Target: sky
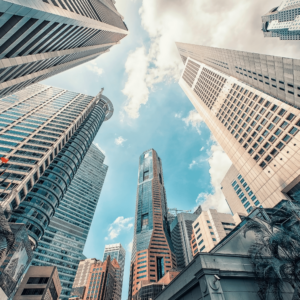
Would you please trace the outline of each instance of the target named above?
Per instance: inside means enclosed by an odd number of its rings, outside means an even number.
[[[276,0],[253,0],[249,1],[231,0],[117,0],[116,7],[123,16],[129,30],[129,35],[109,51],[95,60],[48,79],[42,83],[94,96],[104,87],[104,93],[114,104],[114,116],[103,124],[94,141],[106,155],[105,162],[109,167],[84,251],[85,257],[102,259],[105,244],[121,243],[126,251],[126,261],[123,287],[122,300],[127,299],[128,291],[130,259],[133,234],[139,156],[145,151],[151,148],[155,149],[162,160],[167,198],[169,208],[193,211],[200,203],[205,208],[215,208],[222,212],[230,212],[221,190],[221,181],[232,163],[211,135],[209,130],[177,83],[183,67],[175,45],[175,41],[295,58],[299,57],[299,41],[281,41],[276,38],[264,38],[261,29],[261,16],[281,3]]]

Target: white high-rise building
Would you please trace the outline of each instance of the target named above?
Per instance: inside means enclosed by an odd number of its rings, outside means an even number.
[[[296,66],[300,65],[300,60],[295,60],[230,50],[178,43],[177,47],[185,65],[182,75],[179,82],[180,85],[234,165],[235,169],[227,174],[233,179],[227,182],[237,189],[237,197],[227,199],[233,213],[249,213],[256,205],[268,208],[274,207],[283,199],[299,199],[300,185],[300,125],[299,108],[298,87],[300,91],[299,79]],[[286,91],[281,95],[276,88],[272,89],[270,85],[279,83],[284,79]],[[287,71],[288,66],[293,71],[290,75]],[[285,98],[289,93],[292,98]],[[245,189],[239,188],[241,184]],[[282,65],[283,69],[279,70]]]
[[[269,12],[262,16],[262,30],[265,37],[278,37],[282,40],[300,40],[300,0],[285,0],[278,6],[272,8]]]
[[[109,255],[111,260],[116,259],[119,264],[120,268],[120,274],[116,274],[119,279],[119,290],[116,290],[116,292],[114,300],[120,300],[122,295],[122,289],[124,272],[125,262],[126,251],[125,250],[120,243],[116,243],[116,244],[105,245],[104,253],[103,257],[103,261],[105,261]]]

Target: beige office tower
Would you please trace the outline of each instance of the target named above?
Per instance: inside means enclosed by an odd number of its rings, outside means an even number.
[[[289,100],[291,104],[297,105],[298,95],[294,95],[299,88],[296,84],[300,76],[298,70],[300,61],[270,56],[184,44],[177,45],[185,67],[179,82],[182,88],[232,162],[243,181],[235,184],[233,178],[231,184],[240,186],[246,183],[252,193],[246,193],[241,190],[238,195],[243,192],[245,197],[232,199],[227,199],[233,213],[248,213],[256,206],[273,207],[283,199],[299,199],[300,183],[300,136],[299,129],[300,125],[299,110],[293,106],[285,102]],[[270,95],[272,89],[267,87],[284,81],[285,97],[289,94],[294,97],[285,98],[278,92],[276,98]],[[263,88],[257,83],[257,89],[252,81],[263,80]],[[257,198],[252,200],[252,194]],[[277,93],[273,90],[273,95]]]
[[[190,242],[191,244],[193,255],[194,256],[199,252],[208,252],[216,246],[236,225],[233,217],[229,214],[224,213],[220,213],[214,209],[209,209],[205,211],[203,210],[196,220],[192,224],[193,231]]]
[[[78,296],[80,300],[81,299],[85,296],[84,295],[88,281],[88,278],[90,273],[91,265],[92,265],[98,261],[94,257],[93,259],[89,259],[89,258],[84,260],[80,261],[76,274],[71,293],[71,296]]]

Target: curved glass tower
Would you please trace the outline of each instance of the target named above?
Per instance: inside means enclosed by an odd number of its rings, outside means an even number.
[[[50,164],[23,201],[19,204],[19,209],[23,210],[24,214],[12,214],[10,222],[22,223],[26,224],[31,240],[35,246],[42,235],[44,235],[45,230],[61,201],[77,171],[99,129],[104,121],[110,118],[113,112],[113,106],[109,99],[104,96],[100,92],[97,96],[93,98],[91,105],[88,109],[88,113],[85,119],[81,118],[81,123],[73,134],[69,131],[69,138],[67,142]]]

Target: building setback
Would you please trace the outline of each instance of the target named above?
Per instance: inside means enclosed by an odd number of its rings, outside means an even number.
[[[116,291],[120,289],[119,284],[119,279],[116,277],[120,267],[116,259],[111,260],[109,255],[106,260],[103,262],[100,260],[93,259],[93,263],[90,266],[89,272],[84,286],[73,288],[72,295],[69,299],[72,300],[88,300],[92,299],[105,300],[114,300],[118,299],[116,293]],[[82,261],[77,272],[74,286],[81,281],[82,273],[81,268],[85,261]],[[83,280],[80,284],[84,284]]]
[[[61,300],[67,300],[70,294],[78,265],[82,257],[83,251],[88,234],[94,215],[108,167],[103,164],[105,156],[96,145],[92,144],[85,156],[73,180],[49,224],[44,235],[39,242],[38,248],[35,250],[32,265],[56,265],[59,273],[62,286]]]
[[[115,297],[114,300],[121,300],[124,272],[125,262],[126,252],[125,250],[120,243],[115,244],[105,245],[103,260],[104,261],[106,260],[109,255],[111,260],[112,260],[116,259],[120,267],[120,268],[116,270],[116,276],[119,281],[118,285],[119,289],[116,289],[115,293]]]
[[[52,300],[56,300],[59,298],[61,290],[61,286],[58,274],[57,268],[53,266],[31,266],[26,273],[18,290],[13,300],[28,300],[33,299],[40,300],[47,299]]]
[[[177,43],[177,47],[183,61],[185,63],[187,58],[189,57],[222,73],[233,77],[259,90],[295,107],[300,108],[300,60],[254,53],[210,47],[205,46],[181,43]]]
[[[7,0],[0,0],[0,97],[6,96],[49,77],[91,60],[106,52],[128,34],[128,30],[121,16],[116,9],[112,0],[93,0],[89,1],[69,0],[33,0],[29,1]]]
[[[139,160],[138,183],[136,205],[134,235],[131,262],[129,285],[129,294],[128,299],[131,300],[137,292],[141,283],[145,284],[158,282],[169,270],[176,267],[176,257],[173,248],[170,236],[167,218],[168,212],[166,194],[163,177],[162,163],[155,150],[151,149],[146,151],[140,156]]]
[[[232,215],[225,213],[220,213],[214,209],[209,209],[205,211],[203,210],[201,213],[193,223],[192,226],[192,233],[190,241],[192,250],[193,256],[200,252],[208,252],[216,246],[222,239],[226,237],[236,225]]]
[[[300,40],[300,23],[299,25],[300,17],[300,0],[284,0],[278,7],[272,8],[269,12],[262,16],[262,30],[265,37],[278,37],[282,40]]]
[[[193,258],[192,249],[190,244],[190,240],[192,233],[193,229],[192,225],[199,215],[200,214],[194,213],[186,213],[182,212],[177,214],[177,215],[173,221],[170,226],[171,237],[173,245],[177,260],[177,269],[183,269],[190,263]]]
[[[291,105],[270,95],[249,84],[242,82],[240,78],[227,75],[230,64],[222,66],[221,62],[227,63],[226,60],[213,61],[214,53],[236,53],[236,59],[243,56],[236,51],[214,49],[210,60],[205,59],[205,63],[196,60],[197,57],[202,60],[204,47],[207,51],[212,48],[190,45],[178,44],[180,54],[185,53],[185,67],[180,80],[180,85],[232,162],[238,172],[247,184],[256,198],[252,199],[248,196],[247,201],[241,205],[230,206],[233,213],[248,213],[255,207],[261,206],[271,208],[283,199],[295,199],[300,188],[300,176],[298,175],[300,167],[300,135],[299,131],[300,125],[299,110]],[[276,60],[286,61],[284,58],[272,58]],[[293,60],[294,65],[300,61]],[[249,77],[244,76],[246,81]],[[190,58],[190,53],[194,58]]]
[[[19,209],[23,210],[24,214],[12,214],[10,221],[13,222],[26,224],[31,240],[35,248],[40,237],[44,235],[45,228],[49,225],[50,220],[75,175],[103,121],[109,119],[114,111],[110,100],[100,93],[95,97],[70,92],[60,89],[39,85],[34,85],[15,95],[0,100],[8,106],[3,108],[0,117],[3,127],[0,134],[1,153],[9,159],[8,163],[1,165],[3,182],[1,182],[2,196],[1,205],[7,209],[13,208],[19,205]]]
[[[256,196],[248,184],[244,179],[237,169],[232,165],[226,174],[222,182],[222,191],[230,208],[235,212],[243,212],[245,207],[247,210],[250,206],[250,203],[252,203],[256,206],[261,207],[263,206],[259,205],[260,201]]]

